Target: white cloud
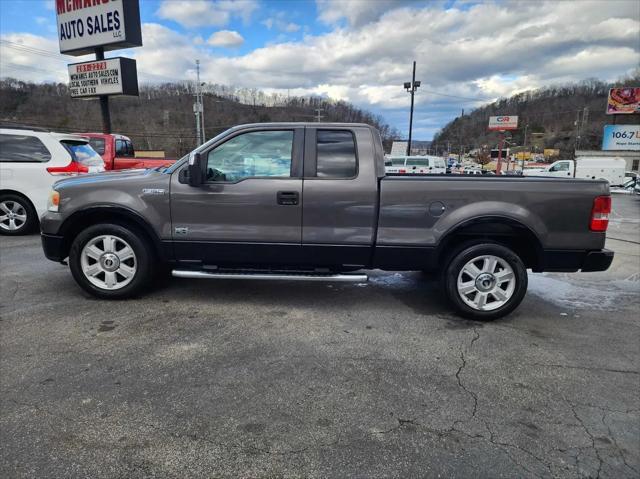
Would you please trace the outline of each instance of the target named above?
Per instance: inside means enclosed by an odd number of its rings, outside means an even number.
[[[319,15],[318,17],[321,22],[333,25],[339,23],[343,18],[352,26],[360,26],[378,19],[380,15],[394,7],[400,6],[404,3],[409,2],[396,0],[316,0],[316,6]]]
[[[427,136],[447,120],[458,115],[461,107],[468,109],[483,103],[466,99],[491,99],[546,85],[592,77],[614,80],[640,64],[640,13],[635,2],[615,2],[611,0],[604,9],[602,2],[535,2],[481,3],[443,9],[441,3],[411,4],[385,10],[370,2],[376,15],[365,15],[357,4],[336,4],[340,14],[336,21],[347,22],[322,35],[305,34],[299,42],[281,38],[279,43],[263,45],[248,53],[223,56],[205,47],[204,39],[180,33],[160,24],[148,23],[143,24],[144,47],[129,51],[137,58],[141,81],[193,78],[195,58],[201,59],[203,80],[212,82],[294,95],[313,94],[351,101],[362,107],[373,109],[405,128],[409,98],[401,84],[411,78],[411,61],[417,60],[417,78],[423,82],[416,95],[416,120]],[[29,68],[50,69],[56,61],[2,48],[2,60],[23,66],[29,79],[41,80],[45,75]],[[269,28],[277,28],[276,19],[286,27],[290,22],[284,15],[272,14],[263,23]],[[56,41],[37,36],[40,47],[57,52]],[[239,8],[223,4],[229,14],[242,18]],[[17,34],[15,38],[33,44],[34,35]],[[61,80],[67,76],[64,63],[57,62]],[[213,2],[193,2],[197,6]]]
[[[240,17],[244,23],[248,24],[254,11],[258,9],[259,5],[256,0],[202,0],[198,1],[182,0],[164,0],[161,4],[156,13],[160,18],[174,21],[185,27],[190,28],[208,26],[222,27],[227,25],[233,17]]]
[[[212,34],[209,38],[207,42],[210,45],[218,47],[236,47],[241,45],[244,43],[244,39],[239,33],[235,31],[226,30],[222,30]]]
[[[274,27],[278,30],[282,32],[291,33],[296,32],[301,29],[300,25],[293,22],[286,21],[284,18],[283,12],[279,12],[278,16],[268,18],[261,22],[264,25],[270,30]]]

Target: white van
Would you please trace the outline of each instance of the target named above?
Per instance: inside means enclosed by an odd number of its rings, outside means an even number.
[[[65,176],[104,171],[104,161],[89,145],[88,139],[73,135],[14,128],[0,128],[0,235],[16,235],[25,234],[35,229],[40,215],[46,211],[48,196],[53,183]]]
[[[446,163],[443,158],[432,156],[390,156],[385,158],[385,169],[386,173],[408,174],[446,174]]]
[[[524,175],[531,176],[571,177],[589,179],[604,179],[608,181],[611,186],[620,186],[624,184],[625,177],[626,161],[622,158],[592,157],[578,157],[575,162],[571,160],[560,160],[553,163],[546,168],[542,169],[525,169]],[[576,169],[574,176],[574,165]]]

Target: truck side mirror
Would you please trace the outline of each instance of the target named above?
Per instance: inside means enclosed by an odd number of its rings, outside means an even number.
[[[202,155],[198,152],[197,152],[190,156],[188,169],[189,175],[189,185],[195,187],[202,185],[204,182],[205,175],[204,174],[204,167],[202,159]]]

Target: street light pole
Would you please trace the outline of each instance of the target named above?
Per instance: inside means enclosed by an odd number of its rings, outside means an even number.
[[[412,128],[414,105],[414,95],[421,82],[415,80],[416,65],[416,61],[413,61],[413,68],[412,79],[411,83],[407,82],[404,83],[404,87],[411,95],[410,121],[409,130],[409,137],[407,147],[407,156],[411,155],[412,133]]]

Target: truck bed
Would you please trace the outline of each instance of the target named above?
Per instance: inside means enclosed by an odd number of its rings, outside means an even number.
[[[381,246],[418,246],[433,247],[449,232],[471,218],[505,218],[520,223],[534,232],[543,248],[551,250],[571,250],[577,243],[583,248],[596,250],[604,247],[605,234],[592,232],[588,228],[593,201],[597,196],[610,194],[608,183],[604,181],[534,177],[499,176],[425,175],[395,176],[384,176],[380,181],[380,207],[377,242]]]

